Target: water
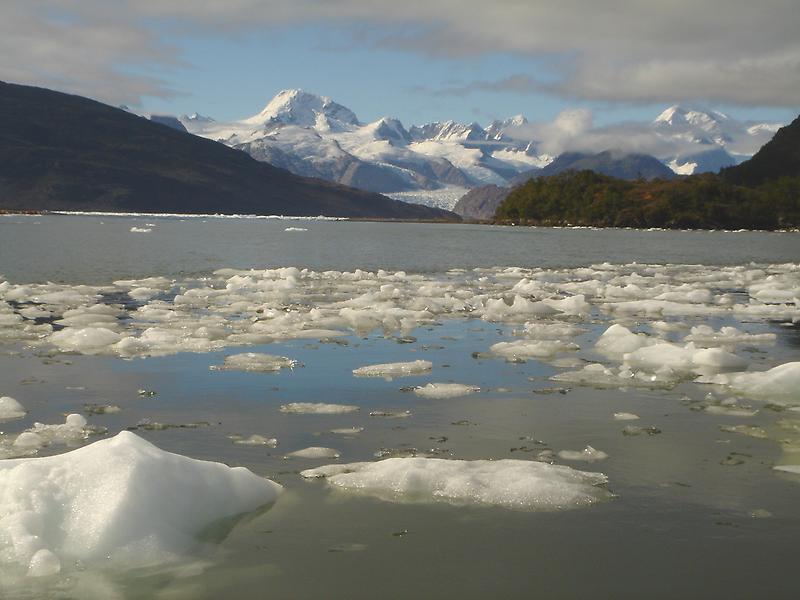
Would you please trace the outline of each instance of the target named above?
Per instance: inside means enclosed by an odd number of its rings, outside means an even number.
[[[211,371],[227,355],[245,351],[240,347],[128,360],[111,356],[49,355],[49,347],[10,342],[0,346],[0,392],[18,398],[31,411],[26,419],[3,424],[3,431],[12,435],[37,421],[52,423],[90,403],[114,403],[123,411],[89,418],[113,433],[131,427],[164,450],[245,467],[284,484],[286,491],[273,508],[236,527],[222,544],[199,548],[186,564],[126,572],[96,568],[57,583],[22,583],[2,589],[4,597],[218,598],[222,597],[345,598],[472,597],[795,597],[794,554],[798,541],[800,482],[796,476],[776,474],[770,466],[785,459],[779,440],[791,435],[778,424],[792,416],[744,399],[760,411],[754,418],[734,418],[698,412],[710,387],[684,380],[672,389],[572,387],[562,394],[548,377],[570,369],[548,359],[512,363],[485,354],[493,343],[512,340],[523,323],[445,314],[408,332],[349,332],[344,344],[294,338],[245,348],[295,358],[305,366],[273,374]],[[517,282],[495,269],[473,275],[444,273],[453,268],[512,266],[568,269],[602,262],[679,263],[717,265],[798,262],[798,234],[531,229],[454,225],[302,221],[305,232],[285,232],[294,222],[205,219],[38,216],[0,218],[0,272],[14,284],[47,282],[106,285],[115,280],[160,275],[197,285],[217,268],[261,268],[290,265],[321,270],[387,269],[426,274],[428,281],[449,281],[466,290],[465,278],[485,276],[492,294]],[[343,453],[340,462],[371,461],[381,448],[462,459],[533,458],[543,448],[580,450],[588,444],[609,453],[609,459],[595,463],[559,463],[607,474],[614,499],[588,508],[553,512],[514,511],[501,508],[391,502],[329,489],[323,482],[302,480],[299,470],[334,461],[283,458],[287,452],[309,446],[330,446]],[[774,344],[737,346],[758,371],[799,358],[798,331],[786,317],[725,316],[665,316],[670,323],[734,325],[751,333],[776,333]],[[595,305],[588,316],[563,318],[586,331],[573,339],[582,350],[557,357],[616,364],[591,351],[595,339],[615,319],[646,332],[653,317],[617,317]],[[371,363],[430,359],[434,373],[392,380],[351,377],[352,369]],[[426,400],[402,389],[432,381],[454,381],[479,386],[481,393],[447,400]],[[343,415],[286,415],[277,408],[289,402],[326,402],[359,405],[359,413]],[[624,436],[612,413],[625,411],[642,417],[633,424],[659,427],[660,435]],[[235,446],[229,435],[277,436],[278,448]],[[766,440],[723,432],[719,425],[759,425],[771,433]],[[414,416],[400,420],[368,416],[371,410],[410,410]],[[146,429],[139,425],[153,421],[176,425],[203,422],[198,428]],[[325,308],[338,292],[331,287],[330,296],[307,294],[305,302]],[[331,428],[364,427],[358,436],[335,435]],[[744,290],[715,290],[745,302]],[[151,233],[130,233],[130,228],[153,224]],[[141,388],[158,391],[156,396],[140,397]],[[207,317],[219,309],[202,308]],[[674,341],[688,331],[669,334]]]
[[[467,268],[501,266],[542,267],[571,267],[604,262],[737,264],[796,261],[800,255],[800,239],[796,233],[677,231],[640,231],[634,230],[525,228],[476,225],[317,221],[154,217],[0,216],[0,272],[13,281],[37,282],[42,281],[105,283],[115,279],[161,275],[173,277],[205,273],[221,268],[259,268],[285,266],[309,267],[317,270],[388,269],[427,273],[443,272],[454,267]],[[151,233],[130,233],[130,227],[148,228],[147,223],[155,224]],[[283,230],[299,223],[307,232],[287,232]]]

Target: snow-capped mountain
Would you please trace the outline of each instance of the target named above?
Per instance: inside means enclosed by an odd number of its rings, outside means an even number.
[[[369,123],[362,123],[353,111],[327,97],[293,89],[280,92],[258,113],[242,120],[224,123],[196,113],[179,119],[190,133],[213,139],[249,153],[254,157],[303,175],[327,179],[373,191],[412,194],[441,190],[452,197],[453,186],[468,188],[488,184],[504,186],[521,173],[544,167],[557,157],[541,150],[547,128],[538,129],[522,115],[492,122],[485,127],[475,122],[466,124],[451,120],[407,127],[397,118],[383,117]],[[654,147],[665,148],[656,157],[678,174],[712,171],[748,158],[771,138],[780,124],[740,122],[718,111],[685,108],[677,105],[665,110],[651,122],[637,125],[637,134],[658,142]]]

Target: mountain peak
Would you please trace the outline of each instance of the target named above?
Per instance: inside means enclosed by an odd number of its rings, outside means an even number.
[[[360,124],[355,114],[349,109],[335,102],[329,97],[306,92],[300,89],[287,89],[281,91],[273,97],[260,113],[241,122],[250,125],[261,126],[270,123],[280,123],[308,127],[336,128],[337,126],[356,125]]]

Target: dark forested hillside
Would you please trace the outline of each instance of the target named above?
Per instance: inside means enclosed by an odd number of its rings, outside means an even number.
[[[753,186],[762,184],[766,181],[778,179],[782,177],[800,177],[800,116],[790,124],[778,130],[773,138],[767,143],[750,159],[736,166],[723,169],[720,174],[722,178],[731,183]]]
[[[211,140],[193,136],[112,107],[84,98],[44,89],[0,82],[0,210],[58,210],[123,212],[318,215],[375,218],[421,219],[458,219],[454,213],[400,202],[375,194],[324,181],[294,175]]]
[[[723,169],[719,175],[707,173],[673,180],[630,181],[586,171],[570,171],[549,177],[534,179],[513,190],[498,208],[495,220],[528,224],[682,228],[771,229],[800,227],[800,117],[791,124],[779,130],[773,139],[749,160],[735,167]]]

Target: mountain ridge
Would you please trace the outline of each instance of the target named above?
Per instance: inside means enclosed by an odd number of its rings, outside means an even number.
[[[255,160],[244,153],[206,139],[194,136],[90,99],[46,89],[0,82],[0,208],[7,210],[46,210],[185,213],[268,214],[416,219],[455,219],[454,214],[396,201],[377,194],[349,188],[323,180],[306,178]]]

